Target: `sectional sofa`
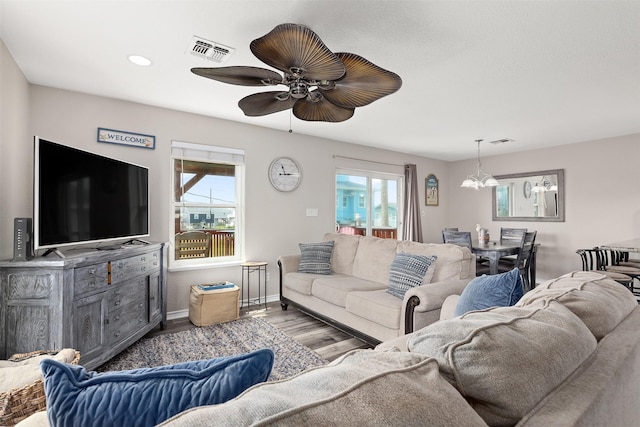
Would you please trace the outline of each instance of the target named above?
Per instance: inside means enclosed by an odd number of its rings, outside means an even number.
[[[514,307],[498,307],[469,312],[458,317],[441,320],[411,334],[384,343],[374,350],[356,350],[323,367],[311,369],[284,381],[256,385],[228,403],[187,410],[161,425],[173,427],[201,425],[268,425],[291,426],[306,425],[385,426],[389,425],[561,427],[568,426],[599,426],[626,427],[639,424],[640,412],[638,397],[640,389],[640,309],[636,300],[626,288],[598,273],[574,272],[542,284],[529,292]]]
[[[169,427],[270,425],[289,426],[309,425],[384,426],[393,425],[559,427],[605,426],[624,427],[636,425],[640,417],[638,398],[640,389],[640,307],[628,289],[596,272],[573,272],[544,283],[527,293],[513,306],[471,311],[451,318],[457,296],[448,296],[442,310],[442,320],[409,334],[386,342],[371,350],[355,350],[322,367],[309,369],[286,380],[257,384],[225,403],[194,408],[179,413],[160,425]],[[19,427],[48,426],[47,413],[42,411],[19,423]],[[109,419],[107,409],[98,412],[104,421]],[[136,404],[154,405],[158,402],[141,401]],[[104,395],[100,400],[107,403],[111,397]],[[156,393],[155,400],[164,396]]]
[[[285,309],[291,304],[316,317],[372,344],[376,344],[421,328],[438,320],[440,315],[440,309],[447,296],[460,293],[469,281],[475,277],[475,256],[466,248],[449,244],[429,244],[327,232],[320,243],[333,242],[328,269],[318,270],[321,274],[301,268],[301,258],[304,254],[304,249],[314,244],[301,244],[301,254],[279,256],[281,306]],[[435,258],[420,286],[411,287],[402,297],[388,292],[393,277],[403,276],[403,269],[408,269],[412,266],[403,266],[399,260],[399,253]],[[313,256],[311,262],[319,262]]]

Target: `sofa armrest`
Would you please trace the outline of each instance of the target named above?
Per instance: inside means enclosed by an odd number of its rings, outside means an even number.
[[[284,255],[279,257],[277,262],[279,267],[281,276],[283,276],[288,273],[297,271],[299,267],[300,255],[296,254],[297,255]]]
[[[455,308],[460,297],[460,295],[455,294],[447,297],[445,300],[441,309],[440,320],[450,319],[454,317]]]
[[[403,311],[402,315],[404,320],[403,329],[402,333],[404,334],[412,332],[440,319],[440,312],[446,298],[451,295],[459,295],[472,279],[459,279],[427,284],[409,289],[405,295],[403,303]]]

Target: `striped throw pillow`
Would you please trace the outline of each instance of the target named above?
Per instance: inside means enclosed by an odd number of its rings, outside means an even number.
[[[334,243],[334,241],[325,241],[327,242],[313,243],[300,243],[299,246],[301,253],[300,262],[298,272],[307,273],[328,275],[332,274],[331,267],[331,259]]]
[[[404,298],[405,293],[411,288],[424,284],[424,280],[427,272],[430,267],[435,264],[437,257],[412,254],[401,252],[396,255],[396,257],[391,265],[387,292],[399,298]]]

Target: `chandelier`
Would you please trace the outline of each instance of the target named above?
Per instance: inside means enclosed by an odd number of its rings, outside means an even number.
[[[462,182],[461,187],[468,188],[472,188],[478,191],[480,188],[498,186],[499,182],[491,175],[486,173],[481,170],[480,153],[480,144],[483,140],[479,139],[474,141],[477,143],[477,175],[468,175],[466,179]]]

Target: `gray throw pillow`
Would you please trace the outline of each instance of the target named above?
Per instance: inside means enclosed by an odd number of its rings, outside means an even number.
[[[424,284],[426,275],[428,270],[435,262],[438,257],[412,254],[403,252],[399,252],[396,256],[391,265],[387,292],[399,298],[404,298],[405,293],[411,288]]]
[[[326,242],[312,243],[300,243],[299,246],[301,254],[298,272],[307,273],[327,275],[332,274],[331,267],[331,258],[333,250],[334,241],[324,241]]]

